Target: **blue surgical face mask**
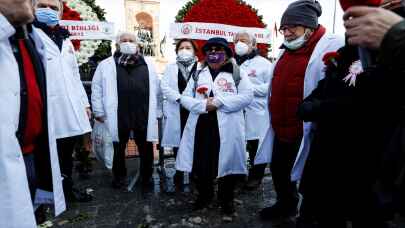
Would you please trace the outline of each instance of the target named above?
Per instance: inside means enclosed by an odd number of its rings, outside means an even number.
[[[206,61],[209,63],[220,63],[225,61],[225,56],[226,54],[222,52],[218,52],[220,53],[214,52],[216,53],[209,53],[206,58]]]
[[[58,24],[59,22],[59,12],[48,8],[39,8],[35,10],[36,18],[39,22],[40,22],[44,23],[49,26],[54,26]]]

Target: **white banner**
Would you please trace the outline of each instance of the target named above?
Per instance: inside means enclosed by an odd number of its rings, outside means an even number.
[[[112,40],[115,38],[114,29],[114,23],[95,21],[81,21],[61,20],[60,25],[69,31],[71,35],[70,37],[71,39],[86,40]]]
[[[240,31],[246,31],[250,33],[256,37],[258,43],[271,44],[271,31],[267,29],[260,28],[244,27],[234,26],[222,24],[211,23],[189,22],[185,23],[175,23],[171,24],[170,29],[170,37],[174,39],[178,39],[185,38],[203,40],[207,40],[213,37],[222,37],[228,40],[228,42],[233,42],[233,38],[234,34]]]

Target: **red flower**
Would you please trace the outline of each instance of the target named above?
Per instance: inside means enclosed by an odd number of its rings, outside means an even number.
[[[72,43],[76,52],[77,51],[80,49],[80,40],[71,40]]]
[[[207,96],[208,88],[205,86],[201,86],[196,89],[197,93],[204,95],[206,98]]]
[[[324,55],[323,59],[322,59],[325,65],[328,66],[332,65],[337,66],[337,61],[340,57],[340,54],[337,52],[329,52]]]
[[[215,23],[231,25],[244,27],[248,27],[265,28],[265,26],[253,8],[242,1],[238,0],[200,0],[195,4],[191,8],[185,15],[182,22],[196,22]],[[263,56],[267,56],[268,49],[269,45],[265,44],[259,44],[258,47],[260,52]],[[200,49],[207,42],[204,40],[196,40],[196,43]],[[203,53],[197,53],[198,58],[201,60],[205,57]]]
[[[79,13],[73,10],[69,7],[67,6],[66,2],[63,2],[64,7],[63,8],[63,12],[62,19],[65,20],[69,20],[80,21],[82,20]],[[78,51],[80,48],[80,40],[72,40],[73,45],[75,50]]]
[[[357,6],[361,5],[368,6],[378,6],[384,1],[382,0],[340,0],[340,3],[344,11],[345,11],[349,8],[353,6]]]

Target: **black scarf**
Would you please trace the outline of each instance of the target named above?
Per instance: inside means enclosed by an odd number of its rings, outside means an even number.
[[[39,21],[35,19],[33,23],[34,26],[40,29],[48,35],[54,42],[58,47],[60,51],[61,50],[62,50],[63,41],[67,39],[70,35],[69,31],[57,25],[53,28],[52,28],[48,26],[44,23],[40,22]]]
[[[238,65],[242,65],[245,61],[252,59],[258,55],[259,55],[259,51],[257,50],[258,49],[254,50],[250,53],[246,55],[242,56],[240,56],[236,55],[235,58],[237,62]]]
[[[224,72],[228,73],[233,74],[233,67],[232,62],[229,61],[226,63],[222,66],[221,66],[219,70],[215,70],[208,66],[209,69],[213,79],[215,80],[215,79],[219,73]]]
[[[140,64],[144,64],[145,63],[143,57],[138,54],[124,54],[118,51],[117,50],[114,54],[114,58],[117,64],[125,68],[131,68],[135,67]]]

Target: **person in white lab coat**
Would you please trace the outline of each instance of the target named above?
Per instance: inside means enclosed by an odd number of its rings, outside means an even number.
[[[245,127],[243,109],[250,104],[253,99],[253,90],[247,76],[232,60],[233,53],[225,39],[216,37],[209,39],[203,48],[206,58],[206,62],[189,81],[184,93],[178,100],[190,113],[180,144],[179,152],[176,162],[176,168],[181,171],[191,172],[196,179],[196,184],[198,192],[198,197],[193,208],[197,210],[207,207],[214,195],[214,179],[218,177],[218,197],[222,210],[226,214],[234,213],[233,198],[237,175],[247,175],[245,140]]]
[[[2,0],[0,4],[0,103],[0,118],[0,227],[23,228],[36,228],[37,224],[43,222],[44,217],[40,217],[38,212],[34,217],[34,210],[41,204],[54,204],[55,216],[60,214],[66,209],[62,185],[62,177],[60,173],[54,128],[54,120],[53,111],[50,104],[52,98],[55,94],[55,81],[52,75],[58,73],[49,67],[50,59],[61,62],[61,56],[44,33],[28,24],[33,20],[33,15],[31,1]]]
[[[176,158],[177,156],[178,148],[180,144],[180,140],[189,115],[189,111],[179,104],[178,100],[186,87],[188,82],[191,77],[197,70],[198,60],[195,54],[197,51],[197,47],[193,40],[187,39],[181,39],[176,43],[176,47],[175,49],[177,56],[176,62],[168,65],[166,68],[164,75],[161,82],[161,89],[164,97],[163,110],[165,121],[165,125],[163,129],[162,147],[172,147],[174,152]],[[177,170],[174,178],[176,183],[181,183],[183,180],[183,173]]]
[[[105,123],[112,137],[114,144],[113,173],[114,178],[112,187],[119,188],[125,187],[126,183],[125,150],[129,138],[133,137],[138,147],[141,160],[140,171],[141,179],[143,184],[149,184],[151,179],[153,168],[153,142],[158,142],[157,107],[157,95],[159,89],[157,75],[153,64],[150,59],[145,58],[140,54],[137,42],[136,35],[130,32],[123,32],[117,36],[117,50],[112,57],[102,61],[97,68],[92,83],[92,94],[91,98],[94,115],[97,121]]]
[[[311,122],[303,123],[297,116],[298,106],[311,92],[317,85],[318,81],[324,77],[325,66],[322,60],[325,53],[338,50],[344,44],[343,40],[334,35],[328,34],[323,26],[318,24],[318,18],[322,12],[321,6],[318,1],[308,0],[300,0],[290,4],[284,13],[281,20],[280,31],[284,36],[283,51],[272,69],[272,76],[268,102],[270,112],[270,126],[256,156],[255,163],[260,164],[271,162],[270,167],[274,186],[277,193],[277,201],[275,205],[263,209],[260,213],[261,219],[270,219],[283,218],[296,215],[298,199],[296,180],[290,176],[296,174],[292,171],[295,161],[308,152],[311,139]]]
[[[60,90],[66,90],[65,92],[69,96],[59,96],[53,98],[51,104],[55,113],[55,125],[58,151],[60,162],[61,172],[64,178],[63,183],[64,192],[67,200],[86,202],[92,200],[92,196],[83,191],[73,188],[73,180],[72,176],[73,166],[73,154],[75,145],[82,135],[91,131],[89,118],[91,117],[90,105],[85,91],[81,81],[77,62],[74,49],[69,37],[69,32],[58,25],[61,16],[63,11],[63,2],[60,0],[34,0],[35,16],[34,26],[43,30],[59,49],[63,58],[63,65],[51,64],[52,68],[59,69],[59,73],[52,76],[56,78]]]
[[[247,149],[249,153],[249,164],[250,166],[247,185],[245,185],[245,189],[250,190],[256,189],[260,185],[261,181],[264,176],[265,169],[267,164],[261,164],[255,165],[254,161],[259,144],[259,141],[262,141],[269,126],[269,118],[267,104],[267,100],[269,84],[271,77],[270,72],[272,65],[270,61],[260,55],[257,46],[257,42],[255,36],[245,31],[239,31],[234,37],[236,60],[241,69],[246,72],[253,86],[254,92],[254,101],[245,109],[246,131]]]

